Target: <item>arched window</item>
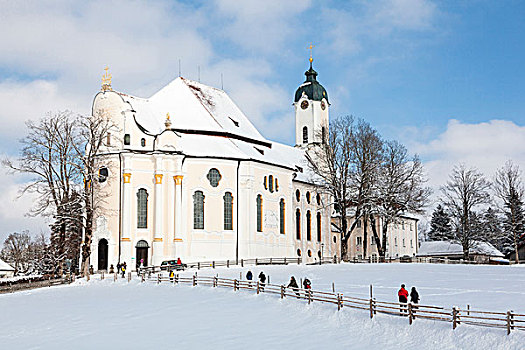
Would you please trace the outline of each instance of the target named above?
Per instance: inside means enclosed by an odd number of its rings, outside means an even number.
[[[297,255],[300,256],[301,256],[301,250],[299,249],[297,249]]]
[[[303,143],[308,143],[308,129],[305,125],[303,128]]]
[[[137,228],[147,228],[147,210],[148,194],[146,189],[139,189],[137,193]]]
[[[307,255],[308,253],[308,257],[311,257],[312,255],[311,250],[308,250]]]
[[[281,199],[280,202],[280,232],[281,234],[285,234],[285,203],[284,199]]]
[[[310,204],[311,199],[311,195],[309,191],[306,193],[306,199],[308,204]]]
[[[321,197],[319,193],[318,192],[316,196],[317,204],[320,205],[321,205]]]
[[[279,188],[278,180],[279,179],[275,178],[275,191],[278,192]]]
[[[264,183],[264,189],[266,190],[268,189],[267,182],[267,176],[264,176],[264,180],[263,185]]]
[[[300,209],[297,209],[296,212],[296,239],[300,240],[301,238],[301,216]]]
[[[204,196],[202,191],[195,191],[193,196],[194,212],[194,229],[204,229]]]
[[[257,209],[257,230],[258,232],[262,232],[263,231],[262,226],[262,216],[263,208],[262,210],[263,200],[261,195],[257,195],[256,203]]]
[[[300,192],[298,188],[296,191],[296,199],[298,203],[300,200]]]
[[[269,191],[273,193],[274,189],[273,176],[271,175],[269,175]]]
[[[126,145],[130,145],[130,134],[125,134],[124,137],[124,144]]]
[[[311,239],[311,212],[308,210],[306,214],[307,236],[307,240],[310,241]]]
[[[325,144],[326,142],[326,129],[323,125],[322,127],[321,132],[322,133],[321,138],[322,136],[322,141],[321,139],[322,144]]]
[[[320,242],[321,242],[321,213],[319,212],[317,212],[317,241]]]
[[[231,193],[230,192],[226,192],[223,198],[224,202],[224,230],[233,230],[233,198]]]

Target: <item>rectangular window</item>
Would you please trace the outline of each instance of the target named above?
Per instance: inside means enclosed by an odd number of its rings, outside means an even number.
[[[413,225],[414,224],[410,223],[410,231],[413,231]]]
[[[355,237],[357,238],[357,242],[356,242],[358,246],[362,245],[362,237]]]
[[[371,245],[375,245],[375,237],[371,237],[370,242]]]
[[[413,241],[411,238],[410,243],[411,248],[413,248]]]
[[[321,214],[319,211],[317,214],[317,241],[320,242],[321,242],[321,234],[322,230],[321,221]]]
[[[204,229],[204,196],[202,191],[196,191],[193,196],[194,204],[194,229]]]
[[[402,239],[403,247],[405,247],[405,239],[404,238]]]
[[[394,240],[395,245],[397,248],[397,237],[395,237]]]
[[[361,228],[361,220],[358,220],[357,222],[357,226],[355,227],[360,228]]]
[[[285,234],[285,204],[284,199],[281,199],[280,202],[280,232],[281,234]]]

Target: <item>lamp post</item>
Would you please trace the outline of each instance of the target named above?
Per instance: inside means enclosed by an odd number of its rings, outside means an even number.
[[[320,261],[320,265],[322,265],[323,257],[324,243],[321,243],[321,254]]]

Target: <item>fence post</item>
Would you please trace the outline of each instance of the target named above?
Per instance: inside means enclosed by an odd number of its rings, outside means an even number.
[[[244,263],[242,258],[241,261],[241,267],[244,267]]]
[[[259,289],[259,285],[260,285],[259,281],[257,281],[257,294],[261,293],[260,292]]]
[[[117,273],[114,273],[114,282],[116,282],[117,278]]]
[[[200,270],[200,262],[197,263],[198,270]]]
[[[196,277],[194,274],[192,277],[192,285],[195,286],[196,286]]]
[[[342,306],[341,297],[341,296],[338,292],[337,296],[337,300],[338,312],[341,308]]]
[[[511,332],[511,329],[514,329],[514,322],[513,317],[512,310],[511,310],[507,311],[506,321],[507,323],[507,334],[508,336]]]
[[[373,316],[373,309],[374,311],[373,304],[373,300],[371,297],[369,301],[370,317],[372,320]]]
[[[161,280],[161,276],[160,272],[157,276],[157,284],[160,284]]]
[[[218,281],[217,282],[218,278],[214,276],[213,281],[213,287],[217,287]]]
[[[128,275],[128,284],[131,280],[131,272],[129,272]]]
[[[272,258],[270,256],[270,265],[272,265]]]
[[[256,267],[258,264],[258,260],[259,259],[255,258],[255,263]]]
[[[284,257],[284,264],[287,265],[287,259],[288,258]]]
[[[176,274],[174,280],[175,284],[177,284],[178,283],[179,275],[180,274]]]
[[[102,271],[101,274],[101,280],[104,280],[104,271]]]
[[[411,325],[413,321],[413,314],[412,303],[408,303],[408,308],[409,324]]]
[[[467,304],[467,315],[470,315],[470,306],[471,305]]]
[[[312,294],[311,290],[307,290],[308,296],[308,303],[309,305],[312,301]]]
[[[282,300],[284,297],[284,287],[282,284],[280,287],[280,294]]]
[[[145,277],[143,273],[141,276],[141,282],[143,283],[145,279]]]
[[[237,290],[237,279],[234,279],[234,282],[233,287],[234,291]]]
[[[458,321],[457,320],[457,311],[456,307],[453,307],[452,309],[453,325],[453,329],[456,329]]]
[[[229,260],[227,260],[227,268],[229,268]]]

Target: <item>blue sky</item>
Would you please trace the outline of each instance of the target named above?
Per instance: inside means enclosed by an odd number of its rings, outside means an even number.
[[[180,58],[183,76],[197,80],[199,66],[202,82],[219,87],[222,72],[225,89],[263,134],[271,139],[292,144],[294,139],[293,95],[308,66],[308,44],[314,43],[314,67],[331,98],[331,118],[349,114],[366,119],[386,138],[400,139],[413,153],[422,155],[432,186],[443,184],[452,166],[460,162],[477,167],[489,176],[509,158],[525,168],[525,47],[525,1],[445,1],[417,0],[344,1],[247,1],[229,0],[195,1],[29,1],[17,2],[0,0],[0,105],[1,130],[0,153],[11,156],[19,152],[16,140],[24,136],[24,120],[37,118],[47,111],[69,109],[89,114],[92,98],[100,87],[100,78],[106,65],[111,68],[114,89],[143,97],[150,96],[178,75],[178,63]],[[0,203],[0,232],[22,228],[39,229],[41,221],[21,217],[31,202],[30,197],[13,202],[21,178],[2,175],[2,189],[11,200]]]

